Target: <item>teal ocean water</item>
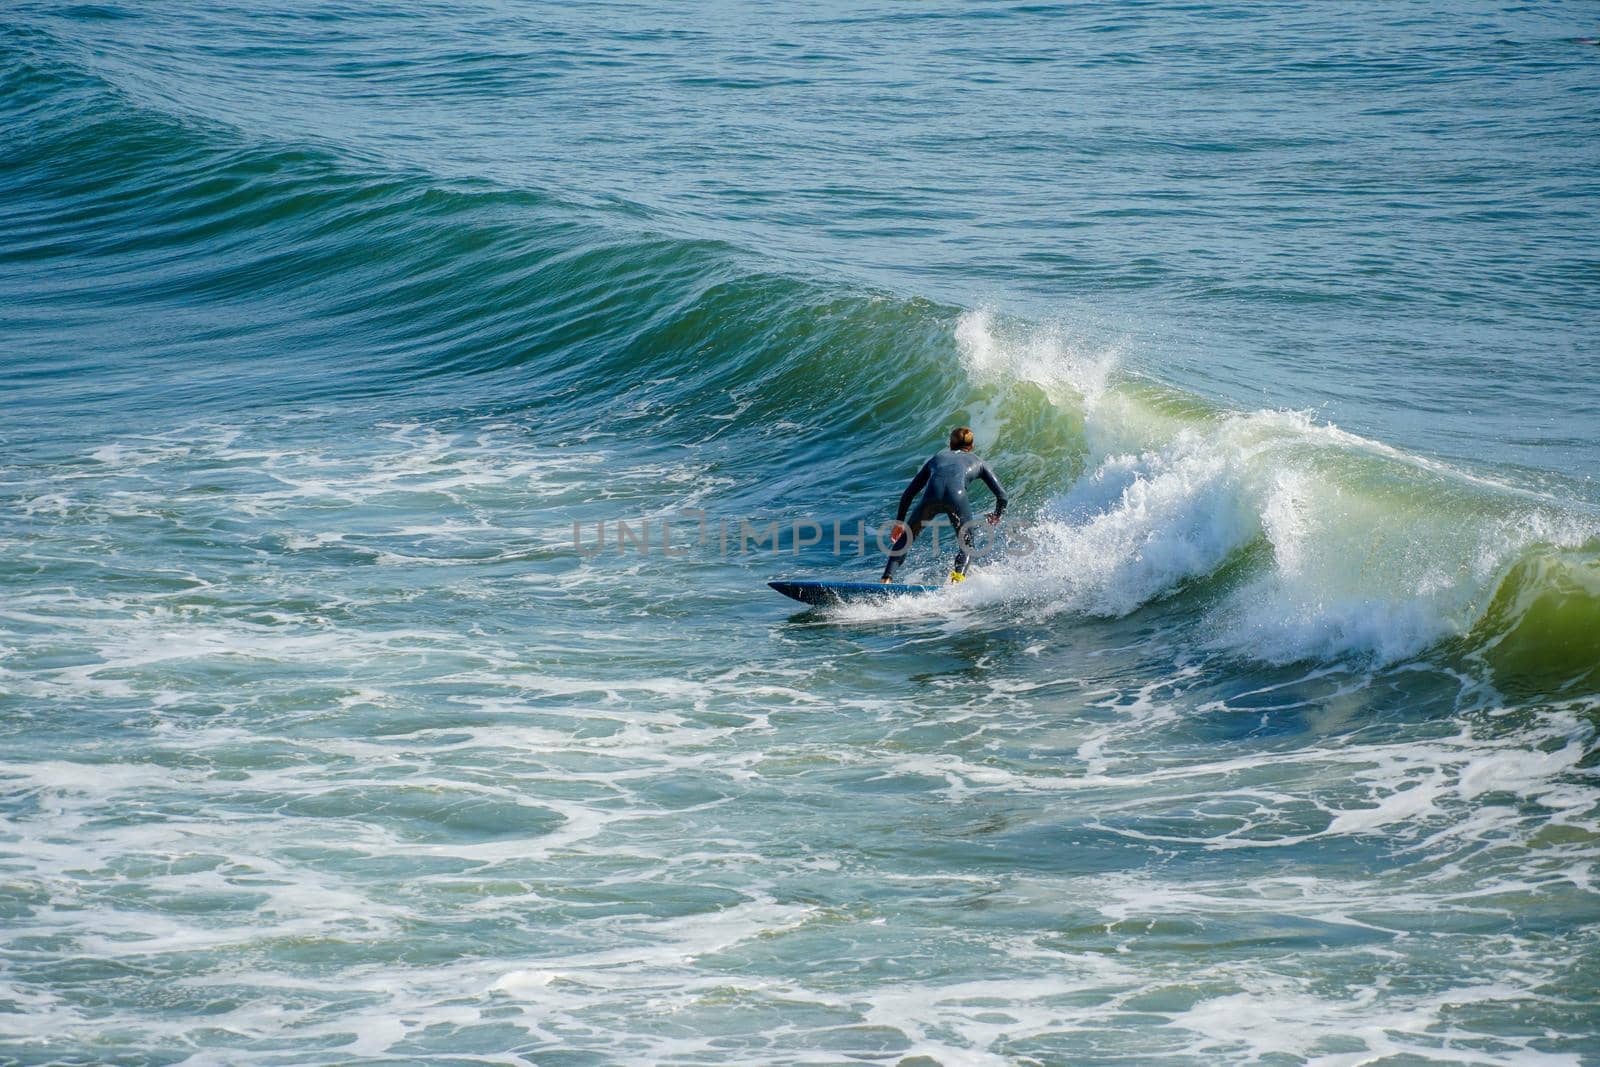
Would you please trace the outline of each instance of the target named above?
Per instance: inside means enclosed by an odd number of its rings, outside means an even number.
[[[1600,492],[1599,11],[1586,3],[661,4],[419,0],[56,4],[14,0],[0,10],[0,1053],[3,1063],[1538,1064],[1600,1063]],[[1009,515],[961,588],[884,604],[805,612],[765,589],[771,577],[874,577],[878,553],[831,543],[832,524],[883,523],[917,464],[962,422],[1013,493]],[[652,538],[673,521],[677,554],[616,540],[619,521]],[[938,581],[949,544],[912,555],[906,578]],[[777,550],[737,536],[778,522]]]

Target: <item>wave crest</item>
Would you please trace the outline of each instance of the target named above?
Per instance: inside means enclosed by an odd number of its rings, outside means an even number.
[[[1083,409],[1088,460],[1064,489],[1051,495],[1024,532],[1032,552],[1017,544],[964,592],[964,598],[1025,601],[1046,610],[1117,617],[1177,596],[1196,598],[1212,645],[1270,662],[1357,657],[1385,663],[1403,660],[1454,638],[1504,675],[1565,688],[1597,681],[1592,635],[1600,617],[1600,522],[1580,510],[1341,430],[1298,411],[1219,411],[1117,370],[1111,361],[1087,359],[1058,333],[999,328],[987,313],[969,313],[955,330],[964,364],[978,383],[1000,376],[1037,383]]]

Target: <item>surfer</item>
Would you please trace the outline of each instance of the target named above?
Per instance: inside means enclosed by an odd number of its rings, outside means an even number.
[[[958,550],[950,576],[950,582],[963,582],[968,561],[968,527],[972,520],[966,489],[973,479],[981,479],[995,497],[995,509],[986,516],[991,525],[998,523],[1007,505],[1007,497],[999,481],[981,458],[973,454],[974,436],[970,428],[958,427],[950,432],[948,448],[935,454],[921,468],[901,496],[893,529],[893,542],[881,581],[886,584],[891,582],[893,571],[925,524],[940,516],[946,517],[958,532]],[[927,487],[908,526],[906,520],[914,496]]]

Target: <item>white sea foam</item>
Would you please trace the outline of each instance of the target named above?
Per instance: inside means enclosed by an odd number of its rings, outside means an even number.
[[[1575,546],[1596,533],[1596,523],[1423,457],[1414,457],[1295,412],[1263,411],[1174,420],[1141,401],[1136,383],[1116,380],[1112,358],[1086,356],[1053,332],[1001,328],[988,312],[963,315],[955,334],[973,381],[1014,380],[1040,384],[1059,402],[1082,407],[1091,451],[1086,473],[1043,505],[1022,531],[1033,548],[1017,543],[1004,558],[980,565],[964,588],[915,607],[917,611],[964,611],[984,602],[1020,602],[1075,613],[1121,616],[1212,575],[1249,548],[1263,546],[1267,560],[1212,609],[1208,627],[1220,646],[1273,662],[1357,654],[1390,663],[1472,625],[1510,562],[1528,546],[1543,541]],[[895,617],[898,605],[843,613],[852,620]]]
[[[1539,1062],[1543,1038],[1486,1024],[1460,1007],[1544,1012],[1574,984],[1569,958],[1593,944],[1578,926],[1554,948],[1538,916],[1587,914],[1596,893],[1591,708],[1541,708],[1532,727],[1489,714],[1390,728],[1410,705],[1373,696],[1372,675],[1340,663],[1219,677],[1217,659],[1163,648],[1171,630],[1062,651],[1059,612],[1121,617],[1250,551],[1260,565],[1209,610],[1221,647],[1238,648],[1237,607],[1360,581],[1319,557],[1368,528],[1330,503],[1315,457],[1369,453],[1299,415],[1257,414],[1171,427],[1107,449],[1039,517],[1044,564],[992,559],[965,586],[844,617],[920,620],[918,626],[734,625],[618,593],[654,576],[640,564],[542,569],[476,566],[509,560],[590,468],[528,470],[513,430],[490,426],[446,435],[399,423],[337,455],[289,434],[192,434],[170,472],[133,451],[108,451],[36,518],[55,543],[24,542],[45,575],[0,604],[6,725],[26,737],[0,760],[6,807],[0,879],[7,906],[0,1043],[102,1048],[113,1026],[120,1053],[195,1048],[194,1062],[260,1058],[270,1045],[309,1059],[424,1058],[472,1046],[497,1063],[564,1053],[622,1062],[786,1062],[928,1056],[945,1063],[1068,1062],[1113,1050],[1127,1059],[1246,1063],[1280,1054],[1333,1065],[1401,1054],[1493,1063]],[[689,460],[622,465],[616,499],[654,508],[704,486]],[[1447,603],[1460,577],[1380,552],[1366,565]],[[1097,420],[1123,402],[1113,372],[1055,392]],[[178,552],[146,553],[140,524],[120,540],[111,508],[177,532]],[[1025,351],[1025,373],[1047,383],[1060,338]],[[1496,973],[1462,977],[1453,961],[1482,950]],[[1453,680],[1419,669],[1382,675],[1392,685]],[[986,371],[1003,387],[1007,349],[998,341]],[[1401,974],[1403,990],[1361,977]]]
[[[1355,1067],[1391,1057],[1438,1061],[1442,1055],[1451,1063],[1516,1067],[1575,1067],[1582,1062],[1576,1055],[1542,1053],[1522,1041],[1505,1051],[1455,1046],[1447,1022],[1449,1010],[1484,1002],[1513,1003],[1537,999],[1531,990],[1505,982],[1484,981],[1421,995],[1391,994],[1379,1002],[1380,988],[1368,987],[1348,997],[1326,997],[1309,992],[1305,981],[1256,979],[1239,992],[1206,999],[1176,1016],[1169,1025],[1198,1035],[1185,1051],[1200,1057],[1243,1057],[1253,1061],[1268,1055],[1294,1055],[1317,1067]],[[1441,1050],[1437,1033],[1444,1029],[1446,1045]],[[1344,1051],[1352,1042],[1360,1045],[1360,1051]]]

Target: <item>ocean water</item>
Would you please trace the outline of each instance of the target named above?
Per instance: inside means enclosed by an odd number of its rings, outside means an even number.
[[[1600,1064],[1600,492],[1599,13],[1590,3],[552,4],[421,0],[65,4],[11,0],[0,9],[0,1052],[3,1063]],[[802,612],[764,587],[775,576],[872,578],[880,557],[831,533],[884,522],[916,465],[966,422],[1014,500],[963,587],[885,604]],[[938,581],[949,543],[915,551],[905,577]]]

